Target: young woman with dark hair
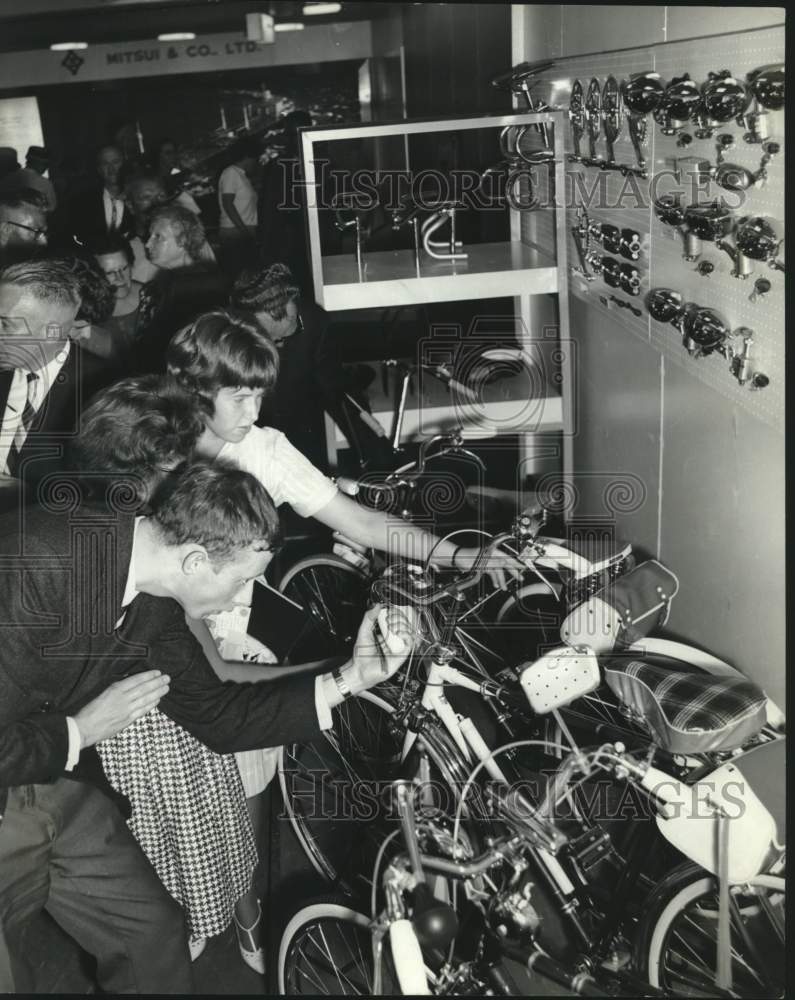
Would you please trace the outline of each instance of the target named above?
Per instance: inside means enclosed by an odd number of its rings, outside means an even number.
[[[196,448],[201,457],[226,459],[247,470],[262,482],[276,504],[289,503],[302,517],[312,517],[364,546],[409,559],[422,560],[434,549],[433,559],[440,564],[452,565],[453,554],[458,568],[472,564],[480,550],[462,548],[449,541],[440,541],[430,532],[376,510],[365,508],[338,491],[337,486],[291,445],[284,434],[269,427],[255,427],[263,397],[272,390],[278,374],[279,356],[270,339],[257,323],[223,309],[200,317],[176,334],[166,350],[167,369],[195,398],[204,415],[205,428]]]

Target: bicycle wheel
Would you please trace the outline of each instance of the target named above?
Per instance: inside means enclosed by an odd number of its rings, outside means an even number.
[[[278,989],[280,995],[349,995],[372,996],[374,989],[374,962],[369,918],[351,908],[344,899],[332,897],[305,906],[290,920],[281,938],[278,960]],[[388,994],[400,993],[389,963],[383,962],[383,991]]]
[[[676,996],[699,997],[726,995],[737,997],[783,997],[785,981],[785,878],[778,876],[759,876],[748,884],[732,887],[730,909],[732,987],[728,995],[716,987],[718,912],[717,880],[694,865],[684,864],[672,873],[650,903],[638,933],[638,965],[652,985]]]
[[[385,702],[369,693],[334,708],[334,727],[310,743],[292,743],[281,747],[279,759],[279,778],[286,814],[306,856],[317,872],[330,881],[343,881],[346,875],[365,869],[371,854],[372,841],[377,835],[382,787],[389,779],[400,749],[388,744],[387,760],[379,759],[372,734],[385,734],[392,708]]]
[[[291,654],[293,659],[298,662],[345,654],[351,650],[366,607],[369,590],[369,576],[361,570],[334,554],[319,554],[301,559],[288,569],[278,583],[278,590],[303,607],[318,627],[320,634],[298,644]]]
[[[384,743],[362,745],[361,733],[389,732],[390,704],[369,693],[342,706],[347,710],[356,702],[353,727],[348,727],[347,718],[335,718],[335,728],[309,744],[288,744],[280,749],[279,780],[287,817],[310,863],[321,876],[351,888],[361,888],[370,879],[377,849],[397,820],[390,807],[390,782],[398,777],[424,777],[423,803],[446,814],[453,814],[471,767],[462,760],[457,746],[435,721],[429,719],[419,741],[431,767],[427,775],[421,773],[421,751],[415,746],[405,762],[401,761],[402,734],[399,730]],[[473,789],[464,816],[486,819],[486,809]],[[380,748],[374,755],[373,746]]]
[[[540,581],[522,586],[504,600],[496,612],[497,634],[501,636],[501,643],[510,665],[535,660],[546,650],[560,644],[560,629],[568,611],[560,584],[552,584],[552,591]]]

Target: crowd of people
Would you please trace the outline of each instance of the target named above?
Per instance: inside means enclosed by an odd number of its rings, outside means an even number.
[[[168,184],[170,152],[162,149],[155,168],[127,167],[120,149],[108,144],[97,151],[97,187],[70,206],[55,206],[43,189],[20,178],[0,191],[0,561],[4,578],[0,594],[0,992],[35,988],[25,961],[24,933],[43,907],[96,959],[99,987],[111,993],[191,991],[191,961],[234,920],[242,960],[261,973],[264,965],[258,858],[263,792],[274,775],[277,749],[285,741],[308,740],[333,724],[333,708],[398,669],[406,654],[393,654],[374,628],[378,608],[366,613],[351,657],[341,663],[277,664],[264,646],[253,663],[228,654],[217,615],[250,600],[253,582],[262,576],[282,538],[278,508],[285,504],[368,547],[464,567],[478,554],[352,502],[308,457],[317,434],[306,413],[345,376],[325,339],[324,318],[280,255],[280,239],[261,240],[250,178],[259,150],[248,140],[222,175],[218,193],[223,222],[212,246],[192,199]],[[26,169],[37,173],[47,154],[33,149]]]

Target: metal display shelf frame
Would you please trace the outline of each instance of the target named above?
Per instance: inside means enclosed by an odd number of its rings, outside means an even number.
[[[521,295],[554,294],[567,287],[565,213],[556,203],[557,260],[547,249],[531,246],[516,239],[495,243],[467,244],[467,260],[436,260],[422,253],[418,273],[413,250],[366,252],[366,273],[360,277],[354,254],[322,255],[316,180],[314,144],[355,139],[374,139],[494,128],[496,137],[503,127],[548,124],[554,125],[554,172],[557,197],[565,191],[563,112],[529,112],[461,118],[408,120],[392,123],[313,127],[300,130],[307,209],[307,220],[315,299],[327,311]]]
[[[565,111],[518,112],[438,119],[418,119],[384,123],[311,127],[299,129],[306,200],[306,213],[315,300],[327,312],[441,302],[513,297],[524,345],[529,346],[549,333],[534,329],[532,303],[534,296],[553,295],[557,297],[560,370],[559,393],[550,396],[544,419],[534,430],[518,431],[523,440],[521,464],[524,472],[534,472],[533,441],[538,431],[559,431],[562,436],[562,464],[564,473],[571,473],[571,438],[574,427],[574,360],[570,348],[569,322],[565,153],[564,132],[567,119]],[[502,128],[552,124],[554,160],[548,165],[535,165],[536,171],[549,171],[549,181],[555,198],[538,211],[554,211],[554,246],[540,246],[520,236],[519,218],[524,213],[507,204],[511,238],[501,243],[466,244],[466,260],[438,260],[420,251],[419,263],[413,250],[365,251],[364,267],[360,273],[355,253],[326,255],[322,254],[315,155],[315,144],[357,139],[403,138],[407,150],[408,136],[494,129],[496,142]]]

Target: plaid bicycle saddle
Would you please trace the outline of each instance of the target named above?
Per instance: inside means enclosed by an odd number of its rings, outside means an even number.
[[[620,659],[608,662],[604,668],[604,678],[617,698],[635,714],[643,718],[658,745],[669,752],[688,754],[730,750],[741,746],[762,729],[766,721],[766,694],[752,682],[742,677],[695,674],[637,660]]]

